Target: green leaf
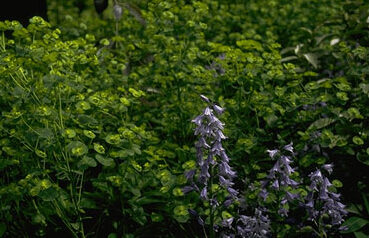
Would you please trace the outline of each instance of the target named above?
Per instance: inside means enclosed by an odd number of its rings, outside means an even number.
[[[108,236],[108,238],[117,238],[118,237],[116,233],[110,233]]]
[[[351,217],[343,223],[343,226],[347,226],[348,228],[347,230],[340,232],[343,233],[351,233],[359,230],[363,227],[369,223],[369,220],[364,219],[359,217]]]
[[[95,167],[97,166],[97,162],[92,158],[87,156],[84,156],[77,164],[78,168],[86,169],[88,167]]]
[[[115,135],[110,135],[106,136],[105,141],[110,144],[115,145],[120,143],[121,141],[120,135],[118,134],[113,134]]]
[[[246,50],[251,50],[255,49],[261,51],[263,50],[262,46],[259,42],[252,40],[239,40],[241,41],[236,41],[236,45]]]
[[[105,148],[101,145],[97,143],[94,143],[93,146],[95,151],[99,153],[100,154],[104,154],[105,152]]]
[[[361,89],[363,93],[365,93],[368,97],[369,95],[369,84],[367,84],[361,83],[359,86]]]
[[[4,237],[3,236],[6,230],[6,225],[4,223],[0,223],[0,237]]]
[[[369,204],[366,194],[362,193],[362,196],[366,210],[366,211],[369,216]]]
[[[87,153],[88,151],[88,150],[87,146],[83,143],[79,141],[71,141],[66,147],[67,150],[73,155],[77,156],[81,156]]]
[[[317,130],[325,127],[333,123],[334,121],[335,123],[335,120],[330,118],[322,118],[320,119],[319,119],[314,122],[309,126],[307,130],[310,131]]]
[[[362,153],[358,152],[356,155],[357,160],[362,163],[368,166],[369,166],[369,156],[366,155]]]
[[[40,150],[36,149],[35,151],[36,155],[42,158],[46,158],[47,157],[46,153]]]
[[[369,236],[369,234],[366,234],[362,232],[354,232],[355,238],[368,238]]]
[[[296,56],[287,56],[289,57],[285,57],[280,60],[281,63],[288,62],[289,61],[298,59],[298,57]]]
[[[318,68],[318,63],[319,63],[318,59],[316,55],[312,53],[308,53],[303,55],[309,63],[313,65],[314,68]]]
[[[364,142],[360,137],[356,136],[354,136],[352,140],[353,140],[353,142],[357,145],[363,145],[364,143]]]
[[[104,166],[110,167],[114,167],[115,165],[114,160],[111,158],[107,158],[102,156],[98,154],[95,157],[98,162]]]
[[[152,212],[151,215],[151,220],[154,222],[160,222],[164,219],[162,215],[154,212]]]
[[[59,194],[57,190],[53,187],[51,187],[45,190],[42,190],[38,195],[39,197],[45,201],[52,201],[56,199],[57,197],[58,199]]]
[[[337,188],[339,188],[343,186],[342,182],[336,179],[332,181],[333,186]]]
[[[96,136],[92,131],[88,130],[83,130],[83,134],[87,137],[91,139],[94,139]]]

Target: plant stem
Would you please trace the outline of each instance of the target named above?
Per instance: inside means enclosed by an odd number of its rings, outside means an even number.
[[[210,229],[209,234],[210,232],[210,238],[214,238],[215,237],[214,228],[214,212],[213,207],[211,202],[209,202],[210,208]],[[210,199],[213,199],[213,191],[212,187],[213,183],[213,171],[214,167],[215,166],[211,165],[210,174],[210,182],[209,187]]]

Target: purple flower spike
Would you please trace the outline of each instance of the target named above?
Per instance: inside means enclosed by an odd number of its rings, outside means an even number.
[[[335,193],[328,190],[332,185],[328,178],[327,178],[319,169],[309,175],[311,182],[310,188],[311,190],[307,197],[307,202],[305,206],[308,208],[309,216],[310,220],[316,220],[320,219],[319,215],[323,214],[327,214],[331,218],[330,225],[340,225],[344,220],[344,216],[348,213],[345,209],[345,205],[340,202],[340,194]],[[331,164],[321,166],[330,174],[332,171],[333,165]],[[316,193],[320,194],[314,199],[314,194],[318,194]],[[314,204],[320,204],[316,209]]]
[[[255,216],[250,217],[250,216],[241,215],[237,222],[239,224],[237,227],[237,234],[241,237],[252,237],[265,238],[269,237],[270,229],[271,231],[270,225],[270,221],[268,217],[263,215],[261,210],[257,209],[255,209]]]
[[[234,184],[232,179],[236,177],[236,172],[232,170],[229,164],[230,159],[227,155],[222,143],[227,137],[223,134],[224,124],[215,115],[221,115],[226,109],[212,103],[208,98],[201,94],[200,98],[208,104],[201,114],[191,121],[196,125],[194,133],[198,138],[195,144],[198,168],[185,172],[185,177],[193,184],[190,186],[186,186],[181,190],[186,193],[196,190],[195,191],[199,192],[199,196],[203,201],[207,201],[213,209],[221,204],[225,207],[230,206],[234,201],[238,200],[238,196],[239,192],[232,187]],[[226,190],[229,194],[223,201],[218,202],[218,191],[207,190],[213,188],[214,183],[218,183],[221,187],[218,189],[222,190],[222,189]],[[197,219],[200,225],[204,225],[204,221],[197,215]],[[224,222],[228,223],[227,227],[231,227],[233,220],[229,219]],[[193,181],[196,176],[197,180]]]
[[[264,180],[261,181],[261,190],[259,195],[265,202],[268,195],[268,188],[274,190],[278,191],[282,196],[279,197],[279,202],[282,206],[278,213],[282,216],[287,216],[288,212],[287,208],[284,208],[284,205],[298,198],[298,194],[293,194],[289,192],[289,188],[295,188],[300,184],[289,177],[295,172],[295,169],[291,167],[292,160],[292,156],[287,156],[282,154],[280,150],[275,149],[273,150],[267,150],[271,159],[276,159],[276,160],[273,166],[269,171],[269,173]],[[294,155],[292,144],[292,142],[289,144],[284,146],[283,149],[290,152]]]

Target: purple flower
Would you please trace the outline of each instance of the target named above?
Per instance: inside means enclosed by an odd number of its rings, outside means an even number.
[[[196,169],[192,169],[194,170],[190,170],[185,172],[185,176],[187,180],[193,180],[193,178],[196,172]]]
[[[200,95],[200,98],[204,101],[208,103],[210,103],[210,101],[206,96],[202,95]]]
[[[267,150],[267,152],[268,152],[270,157],[273,158],[274,158],[274,156],[280,151],[276,149],[274,150]]]
[[[326,170],[329,174],[331,174],[333,170],[333,164],[326,164],[321,167]]]
[[[278,180],[275,180],[272,184],[272,188],[276,190],[280,189],[279,188],[279,184]]]
[[[197,159],[197,164],[198,168],[185,172],[185,176],[192,184],[192,186],[186,186],[182,189],[185,194],[194,190],[199,191],[199,197],[204,201],[208,201],[211,207],[214,208],[219,206],[217,191],[213,192],[213,191],[208,192],[208,189],[211,189],[213,184],[218,182],[229,194],[221,203],[226,207],[239,198],[237,198],[239,192],[232,187],[234,184],[232,180],[236,176],[236,172],[232,170],[229,164],[229,159],[221,142],[227,138],[223,133],[224,125],[215,115],[221,115],[224,111],[224,109],[218,105],[213,104],[208,98],[203,95],[201,95],[202,100],[209,104],[203,111],[202,114],[193,119],[192,121],[196,126],[194,133],[198,138],[195,144]],[[198,222],[204,226],[204,221],[197,215]],[[230,220],[226,220],[230,226],[233,222]],[[192,180],[197,175],[197,179],[196,183]]]
[[[185,194],[186,194],[194,190],[194,187],[192,186],[186,186],[182,188],[182,192]]]
[[[226,207],[228,207],[233,203],[233,199],[229,198],[227,199],[223,202],[223,205]]]
[[[268,217],[263,215],[261,210],[257,209],[255,209],[255,216],[250,217],[250,216],[241,215],[237,222],[238,223],[237,228],[237,235],[241,236],[242,237],[253,237],[264,238],[269,237],[270,229],[271,231],[270,225],[270,221]]]
[[[221,106],[215,105],[214,104],[214,109],[217,114],[220,115],[224,112],[225,109],[220,107]]]
[[[230,194],[232,197],[236,197],[237,196],[239,192],[232,188],[233,187],[228,187],[227,190]]]
[[[277,190],[280,195],[280,199],[279,201],[281,208],[278,213],[283,216],[287,216],[288,210],[283,206],[292,201],[298,198],[298,195],[290,193],[287,189],[290,187],[295,188],[300,184],[289,177],[295,172],[295,169],[291,167],[292,157],[281,154],[279,150],[275,149],[273,150],[267,150],[267,151],[272,159],[277,158],[276,162],[270,170],[265,180],[261,180],[261,190],[259,196],[265,201],[268,195],[267,187],[270,186],[270,189]],[[283,147],[285,150],[290,152],[294,154],[292,145],[293,145],[292,141],[291,143]]]
[[[223,219],[221,223],[222,227],[228,228],[230,229],[232,228],[232,224],[234,220],[234,218],[232,217],[230,218],[224,220]]]
[[[232,178],[236,176],[236,173],[235,172],[231,170],[230,166],[226,162],[222,161],[219,165],[219,172],[221,175],[226,176],[230,178]]]
[[[328,188],[332,186],[332,185],[328,178],[324,176],[322,172],[318,169],[309,175],[311,182],[310,188],[311,190],[307,196],[305,205],[308,209],[309,217],[312,220],[319,220],[319,215],[323,214],[327,214],[331,219],[331,225],[339,225],[344,221],[343,217],[347,214],[345,207],[340,201],[340,194],[330,192]],[[332,172],[333,164],[327,164],[322,166],[329,174]],[[314,194],[319,192],[319,196],[315,197]],[[316,203],[319,206],[315,207]]]
[[[265,201],[269,193],[268,193],[266,189],[262,189],[259,194],[260,197],[263,198],[264,202]]]
[[[294,153],[293,149],[294,150],[293,146],[293,142],[291,142],[291,143],[285,146],[284,145],[284,149],[292,153],[293,154]]]
[[[223,176],[219,176],[219,180],[220,184],[224,187],[229,187],[233,185],[235,184],[230,180],[225,179]]]
[[[208,199],[207,192],[207,187],[204,187],[201,192],[200,195],[201,199],[206,200]]]

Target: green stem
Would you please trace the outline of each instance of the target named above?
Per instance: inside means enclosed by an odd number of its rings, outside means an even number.
[[[209,203],[210,207],[210,238],[214,238],[215,237],[214,228],[214,212],[213,207],[211,203]],[[210,174],[210,180],[209,189],[210,199],[214,198],[213,197],[213,192],[212,188],[213,182],[213,178],[214,170],[213,172],[214,167],[215,166],[211,165]]]

